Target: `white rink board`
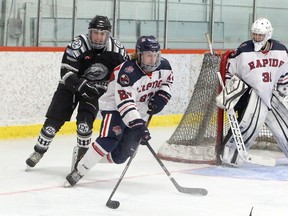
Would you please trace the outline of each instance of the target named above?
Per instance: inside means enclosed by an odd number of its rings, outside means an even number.
[[[45,119],[45,115],[55,90],[56,90],[60,76],[60,68],[62,56],[62,52],[0,52],[0,88],[1,96],[0,105],[1,109],[0,120],[0,126],[25,125],[42,124]],[[172,67],[174,72],[175,80],[172,92],[172,98],[167,108],[160,115],[171,114],[178,114],[184,112],[188,104],[195,83],[198,77],[202,64],[204,54],[163,54],[162,56],[170,61]]]

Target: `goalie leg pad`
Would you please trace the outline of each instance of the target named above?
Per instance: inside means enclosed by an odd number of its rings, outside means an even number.
[[[261,99],[253,89],[249,100],[248,105],[241,120],[239,125],[245,146],[246,150],[247,150],[253,145],[255,140],[258,136],[260,132],[266,118],[268,114],[268,110],[267,106],[263,103]],[[224,140],[226,140],[222,158],[224,163],[230,164],[234,164],[239,167],[241,164],[240,156],[235,154],[236,149],[236,145],[233,138],[231,134]]]
[[[282,103],[281,98],[279,99],[278,95],[273,94],[271,104],[272,108],[269,112],[268,114],[265,122],[267,126],[273,135],[276,140],[279,147],[283,152],[288,159],[288,110],[285,105],[285,104]]]
[[[237,151],[236,145],[234,143],[232,136],[231,137],[226,145],[225,145],[222,157],[221,158],[223,164],[226,164],[238,167],[239,166],[241,166],[244,162],[239,155]]]

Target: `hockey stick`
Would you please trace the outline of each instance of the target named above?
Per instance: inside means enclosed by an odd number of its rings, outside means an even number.
[[[188,194],[195,195],[204,196],[208,194],[208,191],[206,189],[202,188],[193,188],[183,187],[179,185],[171,175],[169,171],[167,169],[163,163],[159,158],[149,143],[146,143],[146,145],[154,157],[160,165],[171,181],[176,188],[179,192]]]
[[[134,152],[132,156],[129,159],[129,160],[126,165],[123,171],[122,172],[121,176],[119,177],[118,181],[113,190],[111,193],[111,194],[106,203],[106,206],[113,209],[117,209],[120,205],[120,202],[115,200],[112,200],[112,198],[121,182],[129,167],[132,161],[136,155],[138,148],[134,151]],[[146,123],[146,126],[148,126],[152,118],[152,114],[150,114],[148,119]],[[140,146],[141,141],[140,139],[139,144]]]
[[[277,160],[273,159],[264,159],[261,157],[253,155],[253,156],[249,154],[246,150],[242,135],[240,129],[236,116],[234,109],[233,108],[231,109],[226,110],[227,115],[231,129],[232,134],[235,141],[238,153],[241,158],[242,159],[246,162],[253,163],[251,164],[256,164],[266,166],[275,166]],[[214,54],[212,45],[209,34],[205,33],[206,38],[208,43],[211,55],[213,55]],[[222,79],[220,72],[218,70],[217,74],[220,84],[223,90],[224,92],[225,90],[225,86]]]

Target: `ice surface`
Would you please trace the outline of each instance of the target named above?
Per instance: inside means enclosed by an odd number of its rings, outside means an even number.
[[[145,216],[163,215],[168,216],[248,216],[252,207],[254,207],[252,216],[283,216],[288,214],[288,162],[282,153],[263,152],[265,157],[277,157],[277,167],[264,167],[248,164],[240,168],[235,168],[206,165],[185,164],[163,161],[165,165],[180,186],[191,187],[203,187],[209,191],[207,196],[201,197],[179,193],[146,147],[141,145],[138,152],[113,198],[121,203],[119,209],[108,209],[105,204],[126,164],[119,165],[111,164],[97,164],[74,188],[63,188],[65,177],[70,171],[72,149],[76,142],[75,134],[74,135],[56,136],[49,150],[36,167],[26,172],[24,171],[26,166],[25,161],[32,152],[36,138],[0,141],[0,154],[1,158],[0,169],[1,173],[0,182],[0,216],[97,216],[128,216],[132,215]],[[151,144],[155,151],[169,138],[175,128],[151,128],[152,137]]]

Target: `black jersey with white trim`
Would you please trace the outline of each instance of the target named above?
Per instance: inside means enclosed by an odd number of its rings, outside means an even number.
[[[70,91],[74,91],[75,87],[81,78],[85,77],[85,73],[90,70],[95,69],[99,69],[102,73],[100,81],[108,81],[114,68],[129,58],[126,50],[122,44],[118,41],[112,37],[110,37],[105,48],[99,50],[97,49],[93,49],[87,35],[79,35],[67,46],[65,51],[63,55],[61,67],[61,78],[60,82],[65,84]]]
[[[147,74],[140,68],[135,60],[127,61],[116,67],[111,77],[110,82],[108,86],[107,92],[100,97],[99,102],[99,106],[100,110],[104,110],[109,111],[117,110],[120,114],[122,118],[124,123],[128,126],[130,121],[141,118],[146,119],[148,118],[148,103],[150,99],[157,91],[162,90],[170,94],[174,78],[172,70],[170,64],[167,59],[161,57],[161,63],[159,67],[154,71],[148,74]]]

